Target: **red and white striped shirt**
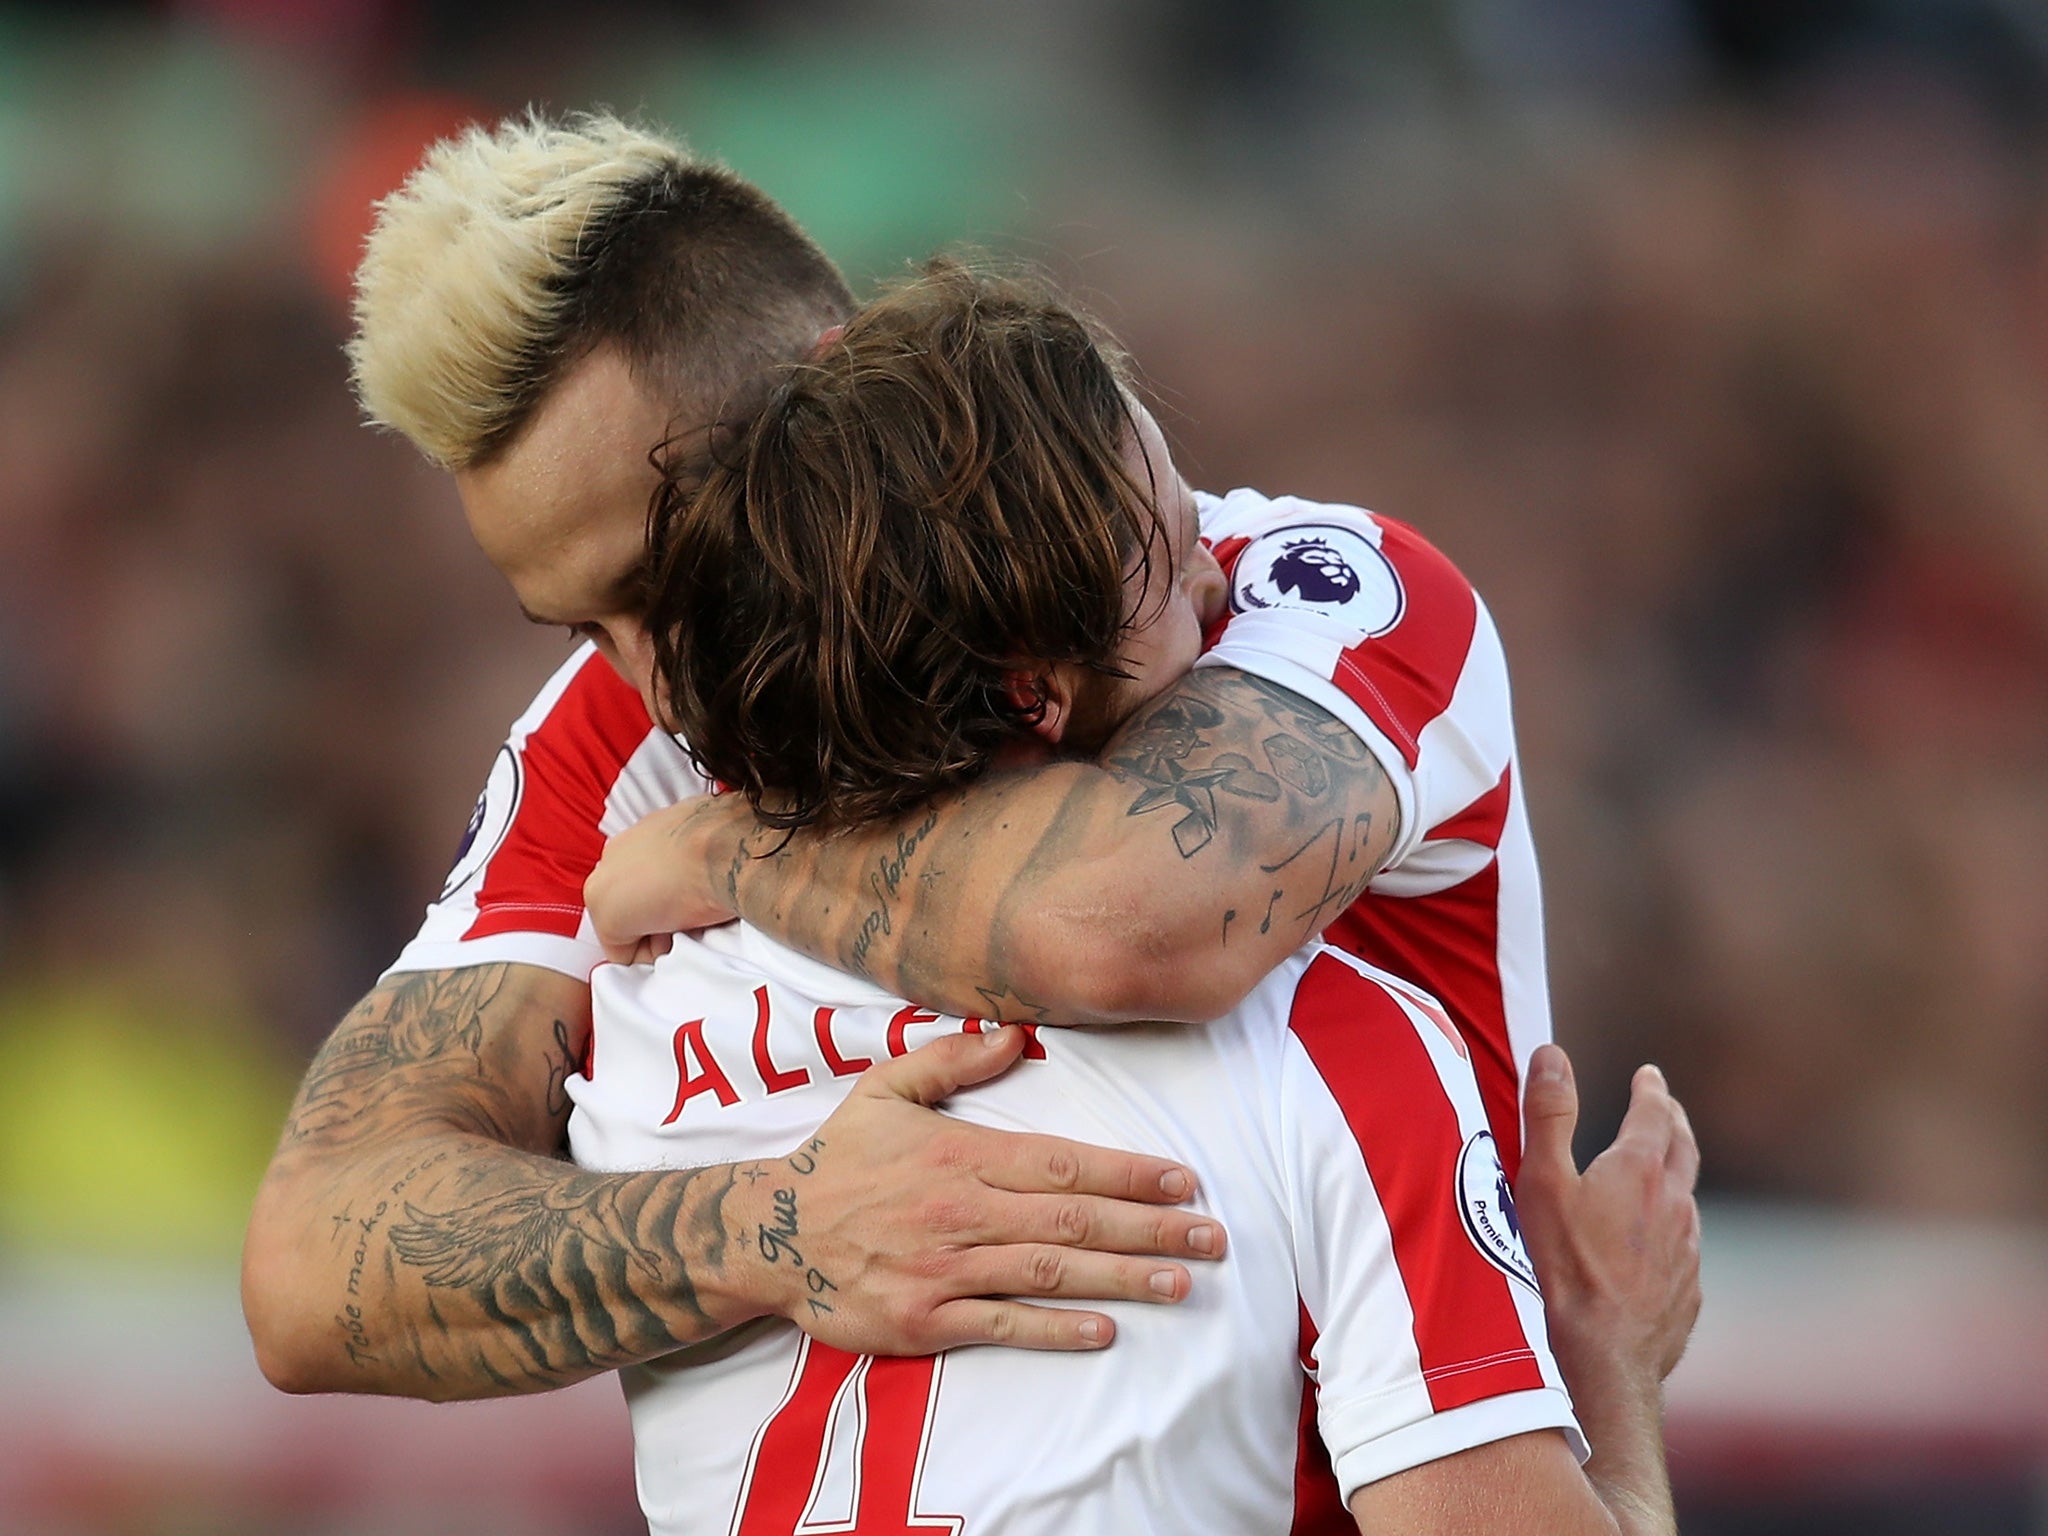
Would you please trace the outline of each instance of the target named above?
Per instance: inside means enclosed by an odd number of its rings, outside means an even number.
[[[711,788],[676,739],[653,724],[640,697],[592,645],[578,646],[515,724],[492,766],[443,890],[429,907],[421,927],[386,974],[506,962],[530,963],[583,979],[605,958],[583,904],[583,886],[609,839],[651,813]]]
[[[1236,490],[1221,498],[1198,494],[1202,531],[1230,580],[1231,618],[1197,666],[1231,665],[1320,704],[1357,734],[1387,773],[1400,806],[1400,833],[1387,863],[1364,896],[1325,930],[1325,940],[1434,992],[1467,1039],[1491,1122],[1511,1178],[1520,1157],[1519,1087],[1531,1053],[1551,1037],[1540,889],[1519,776],[1505,659],[1492,619],[1470,584],[1450,561],[1407,525],[1357,508]]]
[[[1203,532],[1231,579],[1232,617],[1199,665],[1232,665],[1321,704],[1360,737],[1389,776],[1400,807],[1401,834],[1386,869],[1324,935],[1328,941],[1430,989],[1466,1036],[1493,1129],[1511,1176],[1520,1159],[1519,1083],[1531,1051],[1550,1036],[1540,893],[1519,779],[1504,657],[1490,617],[1464,576],[1411,528],[1360,509],[1240,491],[1198,498]],[[493,769],[447,887],[392,970],[438,969],[513,959],[584,977],[603,959],[582,906],[582,886],[608,837],[655,809],[708,788],[679,745],[650,722],[640,701],[592,647],[572,655],[515,726]]]
[[[1313,946],[1281,966],[1237,1011],[1207,1026],[1042,1032],[1016,1070],[949,1100],[948,1111],[978,1123],[1124,1146],[1187,1162],[1231,1237],[1231,1253],[1173,1310],[1113,1302],[1119,1337],[1113,1354],[1089,1360],[980,1347],[928,1359],[868,1360],[815,1344],[778,1319],[622,1373],[634,1422],[639,1492],[653,1532],[932,1531],[1060,1536],[1352,1530],[1341,1501],[1360,1485],[1484,1442],[1555,1426],[1585,1452],[1544,1334],[1542,1311],[1463,1041],[1427,996],[1336,951]],[[601,967],[593,977],[595,1050],[588,1076],[571,1077],[571,1148],[579,1165],[618,1170],[770,1158],[780,1173],[870,1062],[979,1023],[921,1011],[735,925],[687,940],[651,968]],[[801,1233],[750,1237],[804,1275]]]

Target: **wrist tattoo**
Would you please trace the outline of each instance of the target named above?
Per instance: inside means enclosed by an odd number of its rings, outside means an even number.
[[[820,1269],[807,1261],[798,1242],[802,1235],[797,1189],[794,1184],[773,1189],[771,1219],[756,1226],[756,1247],[761,1258],[770,1265],[785,1265],[802,1272],[809,1295],[804,1298],[813,1317],[834,1311],[825,1297],[839,1289]],[[824,1141],[815,1138],[785,1161],[799,1180],[815,1172],[817,1165],[816,1154],[824,1149]]]

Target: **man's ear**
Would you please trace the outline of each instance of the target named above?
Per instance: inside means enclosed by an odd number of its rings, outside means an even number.
[[[1005,674],[1004,683],[1009,702],[1017,709],[1031,732],[1049,744],[1058,744],[1068,729],[1074,711],[1074,685],[1067,668],[1055,666],[1031,671],[1017,669]]]

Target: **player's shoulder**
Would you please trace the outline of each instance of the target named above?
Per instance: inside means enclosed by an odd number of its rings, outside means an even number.
[[[557,670],[514,725],[500,754],[501,766],[555,807],[580,822],[602,823],[605,833],[618,831],[656,809],[710,788],[680,742],[653,721],[640,695],[593,646],[580,646]]]
[[[640,696],[592,644],[579,645],[548,679],[511,729],[514,738],[564,738],[574,735],[593,735],[602,739],[630,739],[636,743],[655,728]]]
[[[1454,563],[1407,522],[1362,507],[1289,496],[1275,497],[1244,488],[1198,499],[1202,532],[1230,581],[1230,607],[1235,614],[1302,612],[1369,638],[1390,635],[1417,612],[1468,614],[1477,600],[1470,581]]]

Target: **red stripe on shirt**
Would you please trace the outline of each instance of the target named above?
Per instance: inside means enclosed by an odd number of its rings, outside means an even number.
[[[1395,975],[1423,976],[1465,1039],[1485,1110],[1509,1178],[1517,1176],[1520,1152],[1520,1082],[1510,1037],[1498,965],[1497,928],[1499,873],[1495,863],[1469,880],[1447,890],[1422,896],[1397,898],[1366,894],[1324,934],[1326,942]]]
[[[1448,708],[1466,661],[1477,620],[1477,599],[1469,583],[1450,561],[1406,524],[1374,514],[1383,532],[1380,548],[1404,588],[1404,615],[1391,631],[1343,651],[1332,679],[1399,748],[1411,769],[1418,763],[1420,733]]]
[[[1425,832],[1423,840],[1460,839],[1497,851],[1503,833],[1512,797],[1512,766],[1504,770],[1496,785],[1465,808]]]
[[[1466,1041],[1487,1116],[1510,1180],[1517,1175],[1521,1147],[1520,1083],[1500,971],[1499,865],[1497,859],[1466,881],[1441,891],[1398,897],[1368,891],[1330,926],[1324,941],[1397,976],[1424,979]],[[1459,837],[1497,848],[1511,798],[1510,769],[1491,792],[1426,834],[1426,838]]]
[[[1414,1337],[1433,1409],[1439,1412],[1509,1392],[1540,1389],[1544,1384],[1536,1356],[1523,1329],[1507,1276],[1481,1254],[1463,1228],[1457,1166],[1464,1139],[1457,1115],[1426,1044],[1393,996],[1334,956],[1313,960],[1297,988],[1289,1024],[1346,1119],[1388,1222],[1391,1244],[1413,1317]]]
[[[543,932],[573,938],[583,917],[583,885],[602,852],[605,836],[598,826],[619,773],[653,728],[640,697],[599,654],[592,655],[520,748],[524,790],[512,825],[489,865],[477,896],[477,915],[463,935],[466,940],[510,932]]]

